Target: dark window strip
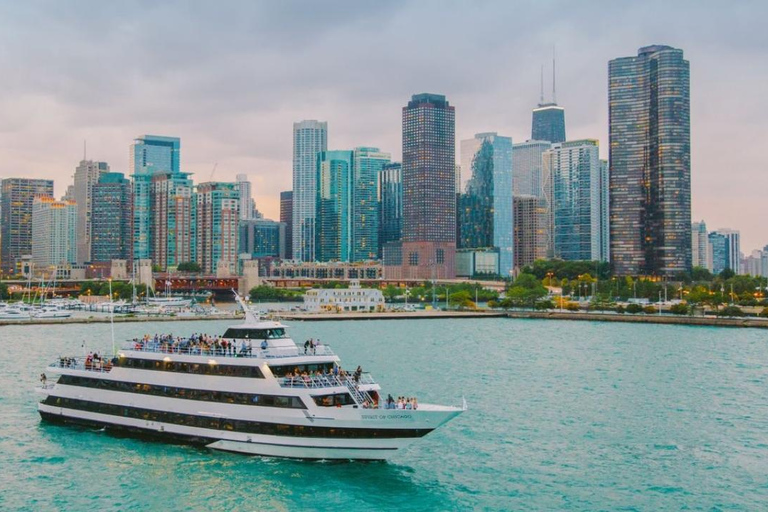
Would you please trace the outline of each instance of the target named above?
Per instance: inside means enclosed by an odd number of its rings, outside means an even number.
[[[243,366],[220,364],[183,362],[120,357],[115,361],[115,365],[120,367],[149,370],[197,374],[202,375],[225,376],[255,378],[264,378],[263,374],[258,366]]]
[[[343,428],[296,425],[259,422],[162,411],[59,397],[49,395],[43,403],[50,406],[136,419],[194,427],[256,434],[294,437],[364,439],[380,438],[384,439],[399,438],[417,438],[428,434],[433,429],[417,429]]]
[[[172,398],[244,405],[303,409],[307,409],[300,397],[256,394],[173,387],[154,384],[148,384],[66,375],[62,375],[59,379],[58,384],[86,387],[91,388]]]

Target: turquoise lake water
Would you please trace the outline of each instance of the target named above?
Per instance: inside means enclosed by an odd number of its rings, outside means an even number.
[[[334,463],[279,460],[212,452],[205,449],[113,437],[105,433],[41,423],[36,411],[38,375],[61,354],[81,355],[83,339],[91,351],[111,348],[109,324],[53,326],[0,327],[0,339],[6,355],[0,359],[0,510],[439,510],[765,510],[768,505],[768,331],[696,327],[505,319],[389,321],[293,322],[291,332],[296,341],[316,336],[333,347],[345,367],[363,366],[392,395],[418,396],[419,401],[459,405],[464,394],[470,410],[385,463]],[[220,333],[229,321],[115,325],[118,340],[149,332]]]

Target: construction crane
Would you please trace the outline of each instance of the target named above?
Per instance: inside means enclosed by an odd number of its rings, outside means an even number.
[[[213,178],[218,165],[217,161],[214,165],[210,176],[209,181],[213,181]]]

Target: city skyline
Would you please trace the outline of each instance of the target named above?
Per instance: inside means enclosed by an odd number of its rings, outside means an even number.
[[[9,52],[0,62],[9,79],[1,87],[5,117],[0,122],[0,178],[22,176],[56,180],[55,197],[62,197],[81,156],[83,139],[88,141],[87,159],[106,161],[114,172],[130,173],[126,149],[133,138],[145,133],[167,134],[184,139],[183,172],[192,173],[196,182],[203,182],[217,162],[216,181],[235,181],[236,174],[247,174],[253,183],[255,201],[268,218],[278,219],[280,191],[291,189],[291,124],[304,119],[321,119],[329,123],[329,147],[376,146],[401,161],[399,114],[403,98],[428,90],[446,95],[457,108],[456,142],[486,131],[506,133],[519,143],[529,138],[532,109],[539,101],[540,66],[550,64],[552,45],[557,46],[558,104],[567,109],[568,139],[597,138],[601,144],[601,158],[607,158],[607,61],[634,53],[638,47],[657,43],[682,48],[691,63],[692,219],[705,219],[712,230],[726,227],[741,230],[743,252],[765,245],[766,234],[760,224],[760,194],[768,185],[758,141],[765,122],[759,115],[768,105],[759,91],[761,67],[751,64],[765,45],[756,31],[742,28],[761,16],[743,17],[743,12],[766,12],[760,3],[744,3],[729,9],[684,2],[668,6],[666,19],[656,19],[646,5],[587,4],[576,14],[556,2],[543,6],[513,6],[490,2],[477,5],[456,5],[439,13],[442,22],[429,41],[411,34],[395,45],[393,34],[410,34],[423,13],[437,4],[338,4],[259,6],[233,3],[215,11],[199,4],[182,11],[177,4],[145,5],[143,9],[97,5],[57,6],[13,5],[0,23]],[[180,47],[156,47],[168,27],[156,21],[137,25],[139,12],[150,10],[158,17],[179,15],[173,30]],[[356,70],[344,72],[342,64],[365,54],[377,54],[379,73],[364,77]],[[204,50],[196,36],[202,29],[229,33]],[[111,31],[94,33],[81,28],[109,19]],[[49,37],[55,37],[60,48],[55,57],[47,52]],[[470,26],[484,26],[466,38],[455,38]],[[548,27],[532,27],[531,19],[550,18]],[[45,68],[46,81],[29,71]],[[130,58],[137,58],[137,68],[127,73]],[[636,22],[630,29],[619,22],[630,17]],[[423,55],[452,57],[425,62]],[[413,44],[421,44],[423,52],[408,52]],[[237,47],[232,59],[219,58]],[[359,44],[349,45],[344,30]],[[473,79],[482,69],[485,80]],[[155,66],[171,66],[159,74]],[[310,19],[315,30],[305,33]],[[592,35],[599,25],[600,40]],[[357,115],[364,104],[366,116]],[[377,31],[368,30],[375,20]]]

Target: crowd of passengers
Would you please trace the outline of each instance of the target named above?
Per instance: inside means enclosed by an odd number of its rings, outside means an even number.
[[[327,386],[334,385],[337,380],[345,381],[350,380],[354,381],[356,387],[359,383],[363,372],[361,365],[351,374],[338,365],[334,364],[333,368],[329,368],[325,371],[319,369],[313,372],[302,371],[297,367],[292,371],[287,372],[283,378],[284,384],[289,387],[304,387]]]
[[[384,409],[395,409],[414,410],[418,408],[418,403],[416,397],[408,397],[408,398],[401,396],[396,400],[393,399],[392,395],[388,395],[387,399],[384,403]]]
[[[84,363],[85,370],[104,371],[110,371],[113,365],[112,361],[101,356],[97,353],[91,352],[86,356]],[[77,359],[73,357],[61,357],[59,361],[59,366],[63,368],[75,368],[79,365]]]
[[[251,340],[241,340],[239,346],[233,341],[229,341],[218,336],[210,336],[206,334],[194,334],[187,338],[156,334],[152,337],[146,334],[143,338],[133,340],[135,350],[144,350],[158,352],[177,353],[197,355],[250,356],[253,352],[253,346]],[[268,347],[268,340],[262,340],[259,347],[265,351]]]

